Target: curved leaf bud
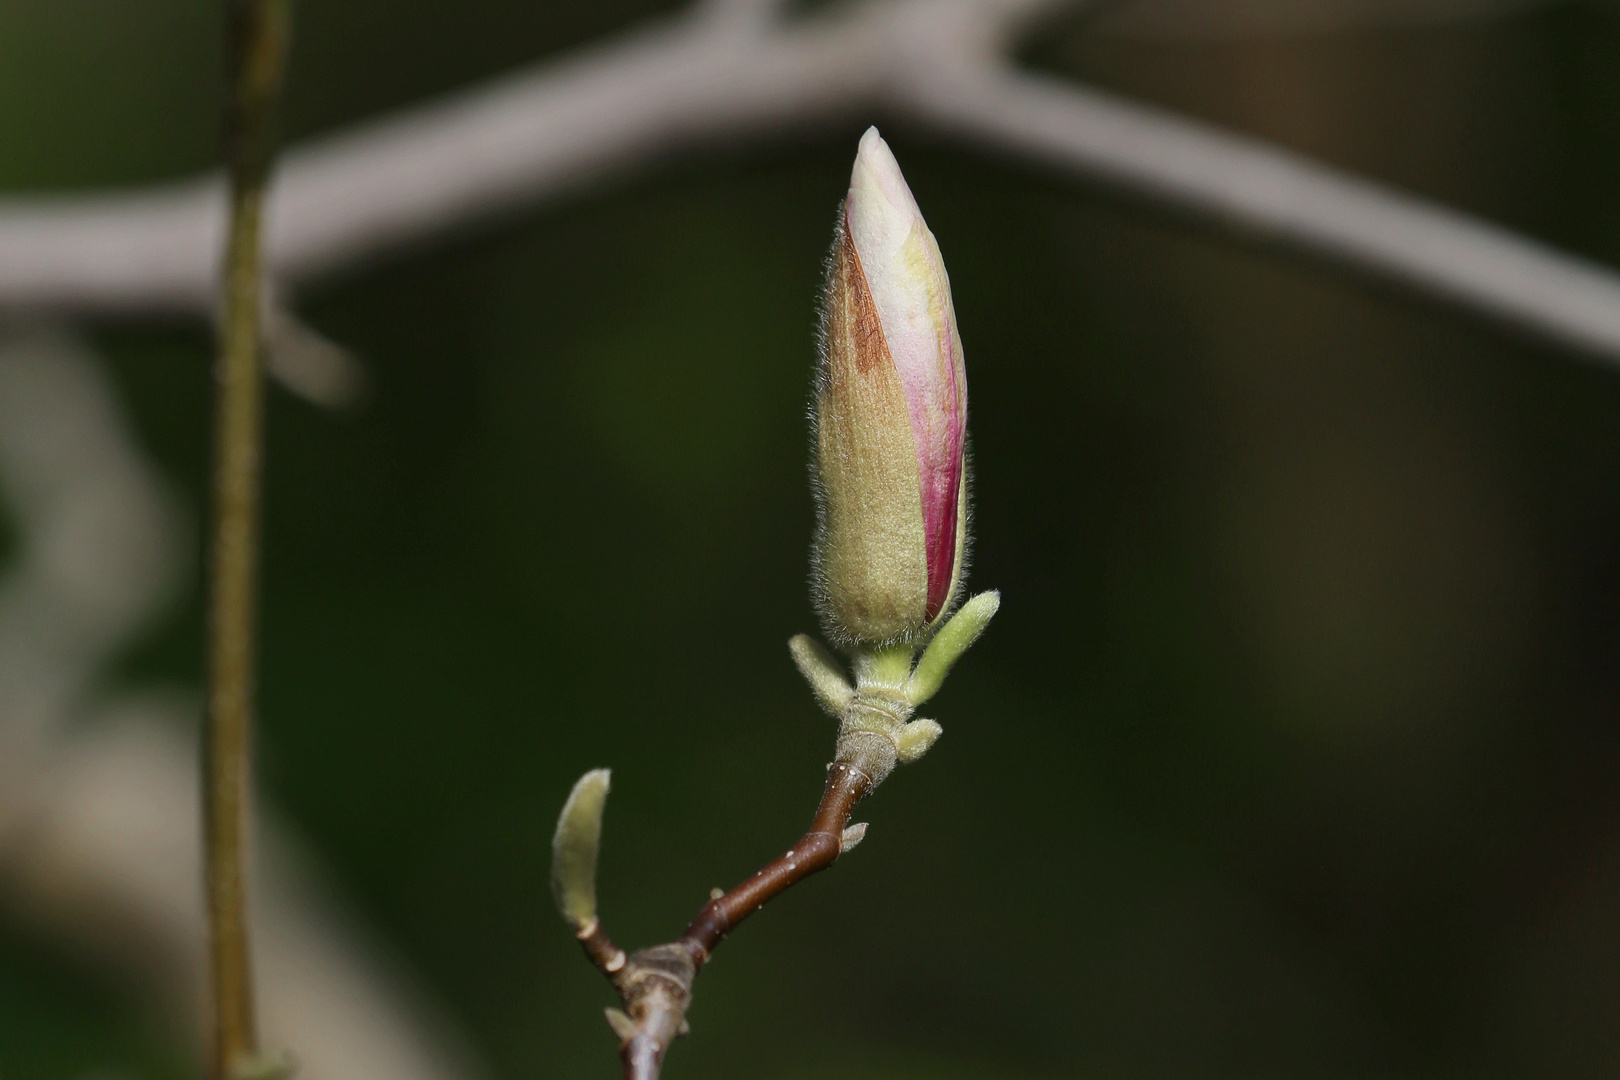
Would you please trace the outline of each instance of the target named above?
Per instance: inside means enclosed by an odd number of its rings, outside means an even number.
[[[974,596],[936,632],[911,673],[904,688],[905,697],[914,706],[923,704],[938,691],[950,669],[960,657],[979,637],[999,609],[1000,592],[992,590]]]
[[[862,138],[834,241],[822,311],[822,357],[816,393],[816,483],[819,517],[815,564],[815,597],[829,636],[844,645],[918,642],[949,609],[960,585],[966,542],[966,387],[964,361],[946,272],[936,244],[888,146],[873,127]]]
[[[932,746],[942,733],[942,727],[935,721],[926,718],[910,721],[901,727],[896,744],[897,753],[900,763],[909,764],[921,758]]]
[[[553,840],[552,884],[555,901],[562,916],[579,934],[586,933],[596,920],[596,897],[595,880],[602,820],[606,798],[610,788],[610,769],[597,769],[585,773],[575,785],[560,814]]]
[[[793,660],[825,711],[836,718],[841,716],[855,696],[855,691],[846,678],[838,662],[822,644],[804,633],[790,638],[789,647]]]

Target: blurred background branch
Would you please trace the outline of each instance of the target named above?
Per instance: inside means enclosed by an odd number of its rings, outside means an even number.
[[[59,329],[12,330],[0,338],[0,484],[20,536],[20,557],[0,583],[0,909],[98,967],[126,977],[156,1015],[194,1047],[203,1041],[208,987],[202,876],[195,697],[172,688],[110,693],[98,687],[110,658],[174,604],[187,569],[188,527],[176,495],[138,451],[99,356]],[[274,1045],[296,1046],[306,1080],[375,1076],[401,1080],[466,1080],[480,1073],[454,1031],[392,958],[333,903],[331,885],[272,809],[262,835],[266,856],[252,887],[261,951],[256,985],[265,1036]]]
[[[877,0],[791,17],[764,0],[717,0],[478,87],[290,148],[281,161],[267,212],[267,259],[274,286],[289,294],[471,226],[686,152],[876,113],[989,150],[1025,157],[1068,175],[1105,184],[1305,254],[1348,265],[1608,362],[1620,361],[1620,274],[1469,216],[1247,137],[1020,68],[1012,52],[1031,24],[1078,4],[1061,0]],[[208,176],[142,190],[0,200],[0,307],[78,316],[210,314],[225,216],[223,179]],[[335,404],[358,380],[341,350],[271,360],[271,372],[296,390]],[[1154,4],[1134,17],[1151,29]]]

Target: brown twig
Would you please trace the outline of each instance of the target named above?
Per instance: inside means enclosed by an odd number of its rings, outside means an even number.
[[[289,0],[231,0],[227,43],[232,77],[226,135],[232,185],[215,408],[215,452],[208,607],[207,721],[204,729],[205,849],[215,1029],[210,1073],[217,1080],[233,1080],[259,1063],[245,903],[245,830],[251,790],[249,757],[254,680],[260,481],[262,447],[261,230],[264,195],[272,152],[271,124],[284,64]]]
[[[844,831],[855,806],[874,786],[872,775],[858,754],[841,755],[830,767],[823,795],[809,830],[783,855],[768,864],[746,881],[706,904],[676,941],[642,950],[628,956],[610,940],[598,921],[593,919],[578,935],[589,959],[610,979],[625,1006],[625,1014],[609,1015],[622,1039],[620,1054],[626,1080],[656,1080],[668,1045],[686,1030],[685,1012],[691,996],[693,980],[720,942],[747,917],[796,883],[834,864],[842,850]]]
[[[831,764],[825,790],[810,828],[785,854],[765,866],[751,878],[720,897],[711,900],[690,923],[679,942],[691,952],[696,965],[700,968],[723,938],[753,912],[797,882],[832,865],[841,853],[843,831],[854,808],[871,786],[871,776],[858,767],[841,761]]]

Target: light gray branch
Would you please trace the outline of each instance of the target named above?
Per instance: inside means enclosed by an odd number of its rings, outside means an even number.
[[[785,22],[774,0],[708,0],[693,12],[429,104],[295,147],[283,157],[271,203],[268,251],[272,275],[284,294],[594,183],[622,178],[675,154],[879,115],[1157,200],[1170,208],[1227,223],[1286,248],[1363,270],[1607,361],[1620,363],[1620,274],[1487,223],[1245,137],[1012,66],[1006,45],[1028,21],[1053,7],[1052,0],[877,0]],[[82,315],[206,314],[211,311],[224,208],[221,182],[211,176],[138,192],[0,199],[0,306]]]
[[[975,78],[912,84],[910,104],[916,119],[952,133],[970,145],[1006,152],[1213,220],[1252,237],[1386,278],[1574,350],[1620,364],[1620,275],[1613,269],[1566,253],[1458,211],[1346,173],[1255,139],[1225,132],[1105,93],[1033,73],[994,69]]]
[[[854,21],[838,20],[744,37],[734,19],[691,18],[642,30],[612,44],[542,64],[479,88],[292,148],[281,158],[268,215],[267,257],[278,287],[292,289],[596,180],[655,162],[665,155],[872,105],[883,71],[882,9]],[[0,307],[40,308],[75,314],[203,314],[212,310],[224,218],[223,178],[212,176],[154,190],[88,198],[13,198],[0,202]]]

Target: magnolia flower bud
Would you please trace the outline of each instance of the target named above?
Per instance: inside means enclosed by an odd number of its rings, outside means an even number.
[[[937,246],[888,147],[873,127],[863,135],[834,240],[822,310],[822,359],[816,391],[816,485],[819,513],[814,582],[817,604],[829,636],[843,645],[916,643],[950,610],[961,580],[966,536],[966,389],[964,364],[946,272]]]

